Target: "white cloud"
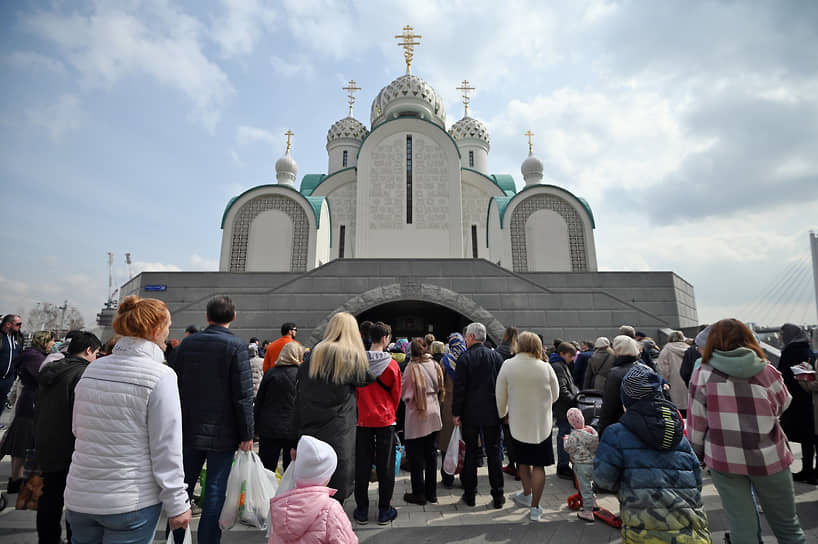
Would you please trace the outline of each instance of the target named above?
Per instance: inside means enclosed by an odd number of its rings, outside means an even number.
[[[141,272],[174,272],[183,270],[180,267],[174,264],[169,264],[157,262],[134,261],[132,267],[134,277]]]
[[[221,0],[224,14],[213,20],[211,24],[211,38],[221,46],[223,55],[227,57],[250,54],[265,32],[271,30],[277,18],[277,13],[273,7],[276,3],[259,0]]]
[[[296,62],[291,62],[274,55],[269,58],[274,71],[278,74],[286,78],[292,78],[300,75],[307,79],[313,78],[315,74],[315,70],[312,64],[308,61],[306,57],[299,56]]]
[[[213,271],[218,271],[219,264],[218,260],[204,258],[197,254],[193,254],[190,259],[190,263],[194,270]]]
[[[243,146],[260,142],[266,143],[271,145],[275,142],[275,138],[270,131],[256,127],[246,125],[242,125],[237,128],[236,136],[236,140],[238,144]]]
[[[58,264],[59,260],[56,256],[44,256],[42,259],[43,263],[49,268],[56,268]]]
[[[53,104],[35,109],[26,109],[26,116],[29,123],[35,126],[46,130],[53,141],[60,141],[65,134],[79,129],[83,123],[84,113],[79,98],[74,95],[65,94],[60,96]]]
[[[234,150],[230,150],[230,154],[231,158],[237,166],[242,167],[246,166],[245,165],[238,153]]]
[[[20,68],[36,72],[48,72],[58,74],[65,74],[65,68],[63,63],[45,55],[31,51],[14,51],[7,55],[3,60],[4,62]]]
[[[109,88],[126,77],[146,75],[153,78],[162,85],[182,92],[193,105],[193,117],[212,131],[219,120],[221,106],[234,91],[226,74],[203,53],[201,39],[204,29],[199,21],[161,2],[144,5],[146,11],[137,14],[104,3],[96,5],[93,13],[86,15],[63,15],[55,12],[39,11],[26,18],[26,26],[38,36],[55,44],[67,63],[80,73],[86,86]]]

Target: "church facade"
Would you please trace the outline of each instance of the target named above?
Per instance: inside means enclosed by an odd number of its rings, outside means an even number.
[[[444,102],[431,84],[411,73],[412,46],[417,45],[409,27],[398,37],[406,49],[407,72],[381,89],[372,101],[368,125],[353,117],[355,82],[349,82],[349,115],[331,125],[326,137],[327,173],[304,175],[296,187],[298,168],[288,140],[285,154],[275,164],[277,183],[253,187],[228,202],[221,220],[222,236],[219,272],[144,272],[121,288],[122,296],[136,294],[164,299],[173,315],[172,335],[180,335],[186,324],[202,324],[207,300],[218,293],[232,296],[240,313],[232,329],[242,337],[274,338],[281,322],[296,321],[302,342],[317,343],[332,313],[348,310],[360,319],[382,319],[393,325],[397,337],[433,333],[442,338],[473,320],[486,323],[491,341],[499,342],[505,326],[538,332],[545,336],[578,339],[615,335],[619,324],[630,323],[660,338],[663,330],[692,327],[698,324],[693,287],[673,272],[598,272],[594,238],[595,220],[589,203],[565,188],[543,183],[543,163],[534,154],[529,130],[529,153],[520,166],[524,185],[518,190],[511,175],[492,173],[489,166],[490,138],[486,125],[468,114],[470,84],[463,82],[464,116],[447,128]]]

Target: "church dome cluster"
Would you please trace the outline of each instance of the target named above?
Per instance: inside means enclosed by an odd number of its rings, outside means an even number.
[[[381,121],[407,113],[414,114],[431,121],[441,126],[445,126],[446,113],[443,100],[430,84],[421,78],[412,74],[406,74],[397,78],[381,90],[373,101],[371,108],[371,121],[373,129]]]
[[[337,140],[348,139],[362,141],[368,133],[366,126],[353,117],[349,116],[338,121],[332,125],[327,134],[327,144]]]
[[[454,123],[448,132],[454,140],[477,139],[489,145],[490,141],[488,130],[484,123],[468,116],[466,116]]]

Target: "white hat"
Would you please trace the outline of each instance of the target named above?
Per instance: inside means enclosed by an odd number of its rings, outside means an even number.
[[[325,485],[331,478],[337,466],[337,456],[332,447],[327,443],[305,434],[300,439],[297,446],[296,458],[294,462],[294,477],[296,486],[300,487]]]
[[[636,341],[628,336],[620,335],[615,337],[613,343],[613,349],[616,356],[639,356],[640,352],[639,346]]]
[[[610,347],[610,340],[606,337],[598,337],[595,342],[594,344],[594,348],[597,349],[607,348]]]

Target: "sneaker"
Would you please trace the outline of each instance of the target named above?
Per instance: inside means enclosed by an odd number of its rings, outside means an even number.
[[[517,492],[512,497],[513,500],[518,506],[530,508],[532,501],[532,495],[526,495],[522,492]]]
[[[582,511],[577,512],[577,517],[582,520],[587,522],[591,522],[591,523],[595,522],[595,517],[593,513],[594,512],[584,510],[580,510]]]
[[[476,503],[475,499],[475,495],[464,494],[462,497],[462,500],[467,506],[474,507]]]
[[[398,513],[395,508],[390,506],[389,508],[379,511],[378,520],[378,525],[387,525],[397,517]]]
[[[539,507],[530,507],[529,519],[532,521],[541,521],[541,517],[543,513],[543,512],[542,508],[538,506]]]
[[[493,501],[492,503],[494,508],[496,509],[500,509],[505,504],[506,500],[504,495],[501,495],[493,497]]]
[[[427,501],[424,497],[410,493],[404,493],[403,500],[407,503],[419,505],[425,505]]]
[[[359,525],[366,525],[368,522],[368,509],[356,508],[353,513],[353,517]]]

